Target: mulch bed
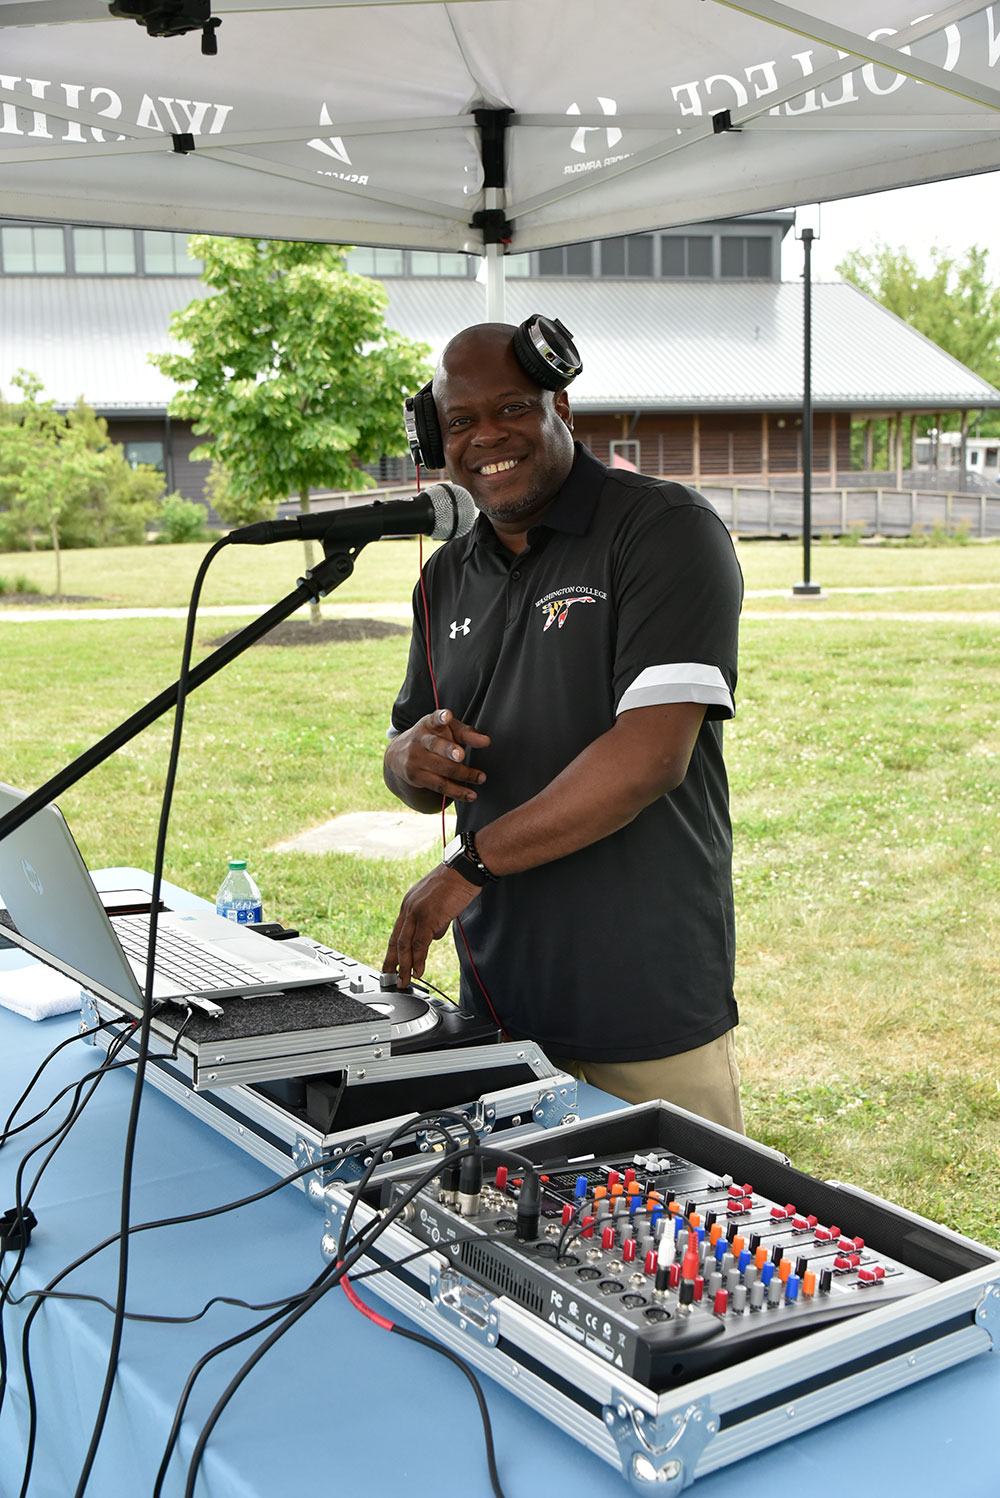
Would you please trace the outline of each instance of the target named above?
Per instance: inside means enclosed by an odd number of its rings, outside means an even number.
[[[294,620],[282,622],[274,627],[255,644],[261,645],[280,646],[295,646],[349,642],[409,634],[409,630],[404,626],[386,621],[364,618],[351,619],[325,619],[315,625],[307,621]],[[215,649],[231,640],[240,631],[235,631],[205,642]]]
[[[63,605],[88,603],[101,604],[106,600],[97,597],[73,595],[64,595],[58,596],[37,593],[9,592],[0,594],[0,606],[6,605],[15,606],[31,606],[47,604]]]

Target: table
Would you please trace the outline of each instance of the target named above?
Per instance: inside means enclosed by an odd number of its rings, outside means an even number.
[[[433,1352],[370,1325],[333,1290],[258,1365],[220,1420],[206,1451],[196,1489],[198,1498],[292,1498],[322,1492],[396,1498],[403,1493],[441,1498],[488,1498],[491,1492],[473,1395],[461,1373]],[[849,1491],[858,1498],[904,1493],[910,1498],[956,1490],[966,1498],[998,1498],[1000,1473],[993,1432],[1000,1405],[1000,1357],[987,1354],[698,1481],[697,1498],[743,1498],[768,1491]],[[322,1216],[301,1192],[290,1186],[263,1202],[208,1221],[135,1235],[131,1255],[129,1308],[167,1314],[195,1312],[215,1293],[266,1302],[304,1287],[322,1267]],[[180,1387],[196,1358],[256,1318],[232,1307],[217,1307],[191,1326],[128,1323],[108,1423],[88,1491],[95,1498],[140,1498],[149,1494]],[[124,1071],[107,1077],[47,1172],[32,1204],[39,1220],[17,1284],[22,1292],[45,1283],[70,1259],[117,1228],[122,1146],[132,1087]],[[102,1389],[112,1315],[83,1301],[49,1301],[32,1328],[32,1364],[40,1397],[40,1425],[31,1496],[72,1495]],[[263,1166],[150,1087],[140,1119],[132,1221],[138,1222],[212,1206],[258,1190],[275,1179]],[[630,1489],[618,1473],[502,1389],[484,1379],[506,1498],[622,1498]],[[39,1060],[78,1026],[76,1015],[34,1023],[0,1009],[0,1104],[5,1114]],[[22,1480],[25,1404],[18,1364],[19,1333],[26,1307],[5,1314],[12,1383],[0,1421],[0,1498],[16,1498]],[[194,1398],[164,1498],[183,1495],[186,1459],[215,1399],[246,1354],[247,1348],[216,1359]],[[37,1091],[42,1102],[98,1064],[104,1053],[80,1043],[56,1057]],[[73,1275],[71,1286],[114,1300],[117,1255],[111,1250]],[[24,1147],[42,1136],[41,1124],[0,1150],[0,1212],[13,1204],[12,1178]],[[593,1114],[608,1107],[605,1095],[581,1087],[583,1109]],[[367,1283],[358,1288],[371,1305],[385,1309]],[[0,962],[21,962],[24,954],[6,952]]]

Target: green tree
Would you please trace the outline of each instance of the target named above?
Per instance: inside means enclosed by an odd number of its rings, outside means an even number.
[[[990,281],[987,249],[972,245],[959,259],[934,248],[931,252],[932,270],[923,275],[906,249],[894,249],[877,243],[873,249],[852,251],[836,268],[839,273],[990,383],[1000,388],[1000,285]],[[988,415],[982,424],[985,431],[1000,431],[1000,417]],[[922,423],[924,429],[934,423],[931,416]],[[951,426],[958,426],[958,418],[951,418]]]
[[[59,411],[52,400],[41,400],[42,382],[32,373],[20,369],[11,382],[22,392],[22,401],[7,404],[0,413],[0,515],[3,543],[8,546],[35,545],[36,533],[46,534],[56,562],[56,596],[62,593],[61,554],[63,546],[122,544],[142,540],[146,521],[155,514],[164,488],[162,476],[152,468],[131,469],[122,448],[108,439],[106,422],[81,400],[65,414]]]
[[[144,541],[147,523],[158,514],[165,487],[164,475],[152,465],[132,466],[126,458],[122,446],[109,439],[106,421],[81,399],[66,414],[66,422],[72,435],[79,439],[80,455],[69,468],[73,478],[60,523],[60,536],[64,547],[91,547],[136,544]]]
[[[190,352],[149,356],[155,365],[183,388],[171,403],[171,413],[192,422],[196,433],[210,437],[191,456],[212,458],[226,470],[229,491],[244,504],[259,505],[297,495],[303,512],[310,508],[310,490],[322,486],[355,491],[374,483],[359,465],[405,450],[400,401],[428,379],[427,350],[384,326],[387,297],[379,282],[347,272],[344,247],[320,244],[192,236],[189,252],[204,262],[203,280],[214,294],[194,302],[171,319],[172,336],[188,345]],[[312,545],[306,542],[306,565],[312,566]]]
[[[274,518],[278,500],[274,498],[260,498],[252,494],[242,493],[236,489],[231,476],[218,462],[212,462],[205,485],[205,496],[225,524],[236,527]]]
[[[56,563],[56,595],[61,596],[61,558],[59,546],[59,521],[70,488],[64,470],[72,449],[81,447],[78,435],[72,440],[64,417],[55,409],[54,402],[39,400],[43,382],[22,368],[10,382],[22,392],[23,400],[13,408],[0,431],[0,493],[12,515],[14,532],[23,532],[33,547],[36,530],[41,529],[49,532]]]

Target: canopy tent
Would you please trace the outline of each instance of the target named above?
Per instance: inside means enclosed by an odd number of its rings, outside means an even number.
[[[0,212],[9,217],[485,253],[495,267],[501,254],[843,196],[1000,168],[1000,4],[961,0],[914,20],[914,0],[616,0],[458,0],[451,4],[330,0],[213,0],[219,55],[201,55],[198,33],[156,38],[96,0],[0,0],[4,71],[0,75]],[[184,11],[198,0],[167,0]]]

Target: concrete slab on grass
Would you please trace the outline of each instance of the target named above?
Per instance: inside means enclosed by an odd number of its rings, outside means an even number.
[[[375,812],[342,814],[293,838],[274,845],[274,852],[322,853],[331,851],[352,853],[369,857],[407,859],[441,845],[441,823],[438,817],[403,811],[379,811]],[[446,817],[447,834],[450,839],[454,831],[454,816],[449,813]]]

